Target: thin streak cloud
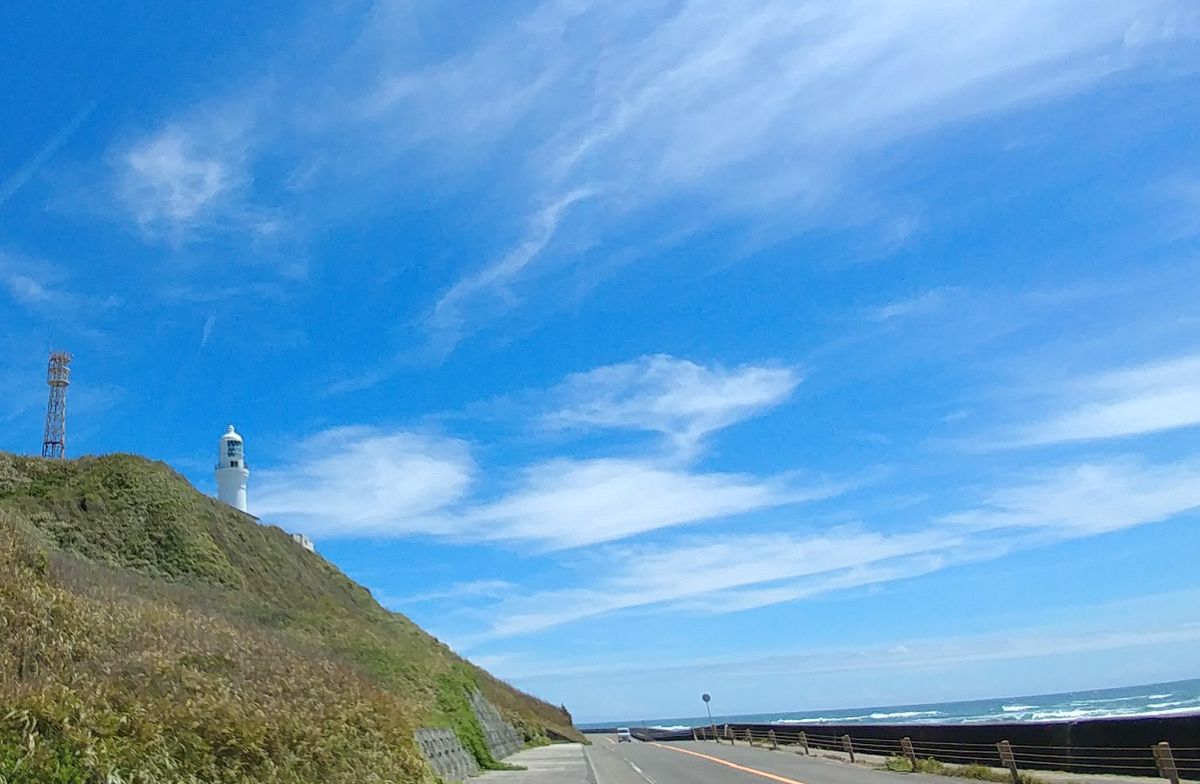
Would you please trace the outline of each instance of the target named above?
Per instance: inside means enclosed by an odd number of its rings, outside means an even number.
[[[0,208],[27,183],[71,138],[97,107],[99,101],[93,100],[87,104],[45,142],[31,158],[15,172],[0,183]]]

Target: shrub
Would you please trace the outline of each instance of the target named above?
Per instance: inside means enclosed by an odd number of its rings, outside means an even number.
[[[1007,774],[998,774],[989,767],[979,764],[970,764],[959,767],[954,773],[958,776],[971,779],[990,781],[1002,781],[1011,780]]]
[[[917,759],[917,767],[919,772],[937,775],[949,775],[945,764],[933,758]]]

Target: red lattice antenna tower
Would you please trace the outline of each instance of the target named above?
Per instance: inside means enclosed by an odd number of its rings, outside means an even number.
[[[70,381],[70,370],[71,354],[59,351],[51,351],[49,358],[47,378],[49,393],[43,443],[42,456],[46,458],[65,459],[66,455],[66,394]]]

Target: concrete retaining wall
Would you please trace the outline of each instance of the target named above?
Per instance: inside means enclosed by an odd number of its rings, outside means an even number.
[[[461,782],[480,773],[475,757],[461,743],[454,731],[449,729],[420,729],[415,732],[415,738],[422,753],[433,770],[445,781]],[[473,712],[483,731],[487,745],[493,757],[498,760],[508,757],[525,746],[523,740],[513,726],[503,720],[496,708],[487,701],[477,690],[471,696],[470,701]]]
[[[513,726],[504,720],[494,706],[484,698],[480,692],[476,691],[471,695],[471,705],[476,718],[483,729],[487,745],[494,758],[501,760],[521,749],[524,745],[523,739]]]
[[[455,733],[449,729],[420,729],[415,732],[415,738],[421,751],[433,770],[445,781],[464,782],[468,777],[478,775],[479,769],[474,756],[463,747]]]

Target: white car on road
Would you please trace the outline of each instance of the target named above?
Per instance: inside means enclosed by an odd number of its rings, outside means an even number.
[[[617,728],[617,738],[618,742],[632,742],[632,736],[629,728],[625,727]]]

